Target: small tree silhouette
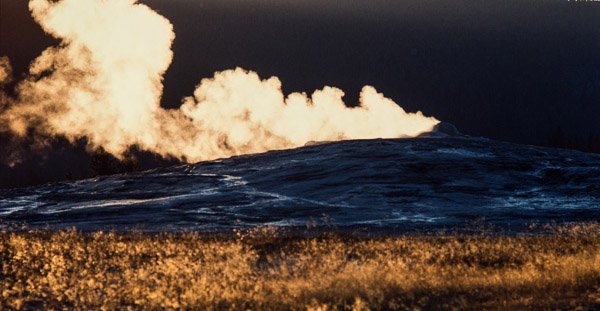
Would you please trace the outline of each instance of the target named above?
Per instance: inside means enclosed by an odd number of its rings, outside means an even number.
[[[554,132],[549,138],[548,141],[548,145],[549,147],[560,148],[566,148],[567,146],[567,140],[564,132],[561,126],[559,125]]]
[[[117,169],[119,161],[114,156],[107,152],[105,150],[103,147],[98,147],[93,153],[90,160],[90,168],[92,176],[109,175],[118,173],[118,169]]]

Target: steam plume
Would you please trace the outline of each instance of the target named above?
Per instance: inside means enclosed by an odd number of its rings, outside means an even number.
[[[328,87],[314,92],[310,98],[305,93],[293,93],[286,98],[282,93],[280,80],[276,76],[262,81],[256,73],[238,69],[215,73],[214,78],[202,80],[192,96],[185,98],[179,111],[161,109],[162,77],[172,59],[171,45],[175,35],[169,21],[136,0],[30,0],[29,7],[34,18],[46,32],[62,40],[61,46],[48,48],[31,64],[29,76],[17,85],[17,98],[11,99],[0,120],[11,131],[23,136],[30,127],[51,135],[64,135],[73,141],[84,135],[93,146],[100,146],[119,157],[131,144],[164,155],[170,155],[191,161],[196,161],[301,146],[310,141],[368,138],[390,138],[412,136],[431,130],[439,121],[419,113],[408,113],[370,86],[364,86],[360,98],[360,107],[347,109],[342,100],[344,93],[339,89]],[[10,66],[7,59],[0,58],[0,82],[10,78]]]

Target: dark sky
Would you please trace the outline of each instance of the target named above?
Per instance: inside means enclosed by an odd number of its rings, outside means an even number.
[[[275,75],[282,80],[284,92],[304,91],[308,93],[327,85],[344,89],[348,103],[356,103],[361,86],[372,85],[409,111],[421,110],[426,114],[453,123],[464,133],[523,143],[543,143],[559,124],[570,136],[586,137],[591,132],[600,133],[600,2],[577,3],[555,0],[538,1],[514,0],[351,0],[329,1],[307,0],[143,0],[172,22],[177,36],[174,43],[174,60],[166,75],[163,107],[177,107],[182,97],[190,95],[202,78],[211,77],[215,71],[240,67],[256,71],[264,78]],[[9,55],[16,72],[23,72],[30,61],[52,42],[29,17],[26,0],[1,0],[0,55]]]

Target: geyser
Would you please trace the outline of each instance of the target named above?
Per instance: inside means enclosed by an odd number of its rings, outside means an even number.
[[[29,76],[18,83],[14,98],[2,93],[3,112],[0,118],[3,128],[24,136],[30,127],[46,135],[62,135],[73,141],[86,136],[91,146],[100,146],[119,157],[131,144],[164,155],[171,155],[191,162],[300,146],[309,141],[352,139],[412,137],[432,129],[439,121],[419,113],[408,113],[368,85],[362,89],[359,107],[347,108],[342,99],[344,93],[337,88],[325,87],[309,96],[304,93],[293,93],[286,97],[281,90],[279,78],[261,79],[256,73],[239,68],[215,73],[214,77],[202,80],[192,96],[185,98],[180,110],[167,110],[160,107],[162,91],[162,77],[172,60],[171,44],[175,36],[170,22],[147,6],[132,0],[30,0],[29,7],[34,18],[46,32],[61,40],[61,45],[47,49],[31,64]],[[10,66],[6,58],[0,60],[0,82],[10,78]]]

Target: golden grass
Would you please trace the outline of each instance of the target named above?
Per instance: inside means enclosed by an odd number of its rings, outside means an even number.
[[[594,224],[561,227],[552,235],[520,236],[454,235],[444,236],[363,237],[333,233],[310,237],[281,233],[272,228],[261,228],[233,236],[195,233],[83,233],[75,231],[0,231],[0,310],[177,310],[501,310],[600,310],[600,226]]]

